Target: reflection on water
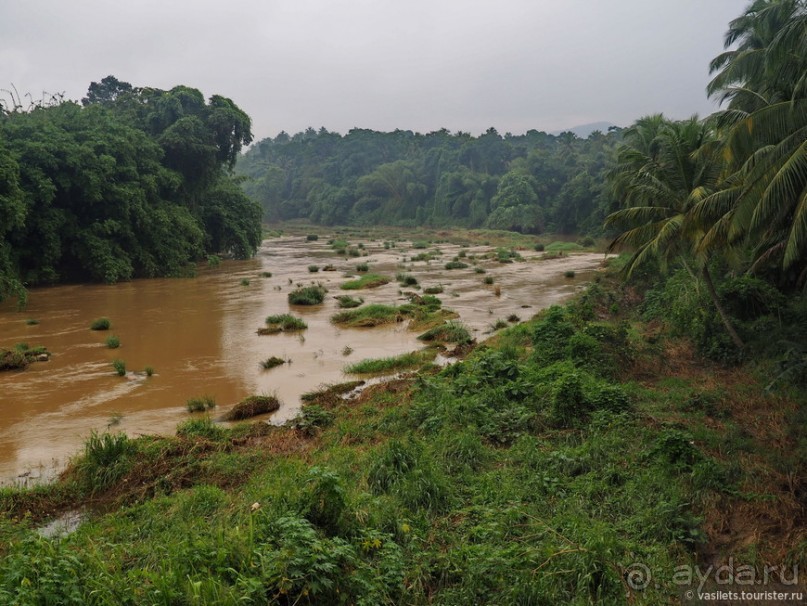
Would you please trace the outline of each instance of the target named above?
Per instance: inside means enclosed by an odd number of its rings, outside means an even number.
[[[27,309],[17,313],[9,303],[0,308],[0,347],[9,348],[20,342],[46,346],[53,354],[50,361],[31,364],[25,371],[0,373],[0,483],[52,474],[79,448],[92,430],[122,430],[131,435],[173,432],[176,424],[189,417],[184,404],[192,396],[213,395],[223,410],[252,393],[275,393],[284,405],[272,418],[278,423],[297,414],[300,395],[321,385],[344,381],[343,365],[365,358],[395,355],[422,347],[404,324],[372,329],[340,329],[328,321],[338,308],[332,296],[358,261],[336,258],[324,242],[307,243],[300,237],[267,241],[256,259],[201,269],[197,278],[141,280],[123,284],[62,286],[31,291]],[[455,246],[443,245],[443,261],[407,263],[405,269],[424,285],[442,284],[444,305],[457,311],[479,339],[494,321],[514,313],[526,319],[538,310],[570,295],[600,263],[601,255],[579,255],[558,259],[501,265],[493,261],[480,262],[501,289],[501,297],[472,270],[446,271],[442,265],[460,250]],[[301,333],[258,336],[256,332],[267,315],[288,312],[287,294],[295,284],[319,280],[331,290],[323,306],[290,310],[304,318],[310,327]],[[367,245],[371,270],[394,276],[407,252],[384,249],[379,242]],[[401,287],[394,283],[360,294],[369,302],[402,304]],[[259,362],[274,354],[292,362],[268,371],[260,369]],[[107,333],[88,330],[92,319],[108,316],[113,326]],[[333,263],[340,271],[308,274],[307,265]],[[116,376],[110,363],[116,358],[126,361],[127,377]],[[120,338],[121,348],[109,350],[104,341],[112,333]],[[574,281],[562,277],[566,269],[578,272]],[[142,372],[147,365],[156,369],[148,379]],[[40,324],[27,326],[26,318],[36,318]],[[470,256],[488,249],[465,249]],[[273,272],[271,278],[259,277],[263,271]],[[342,355],[346,345],[353,350],[348,356]]]

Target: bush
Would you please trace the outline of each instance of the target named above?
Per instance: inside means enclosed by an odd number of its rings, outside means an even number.
[[[93,321],[90,326],[91,330],[101,331],[102,330],[107,330],[110,328],[111,324],[109,319],[105,317],[101,317]]]
[[[308,234],[306,237],[306,241],[317,241],[319,238],[320,237],[316,234]]]
[[[536,243],[534,247],[534,250],[538,252],[542,252],[546,249],[545,248],[544,244],[540,243]]]
[[[413,276],[406,274],[400,273],[396,275],[396,280],[403,286],[414,286],[418,284],[418,280]]]
[[[115,371],[118,376],[125,376],[126,372],[126,366],[125,361],[118,359],[112,360],[112,365]]]
[[[268,370],[282,365],[286,363],[286,360],[275,356],[272,356],[262,361],[261,360],[260,365],[263,369]]]
[[[564,272],[564,277],[568,278],[569,279],[574,278],[576,274],[575,271],[571,270],[568,270]]]
[[[297,305],[313,305],[320,304],[324,301],[325,295],[327,291],[324,287],[317,285],[297,289],[288,294],[288,300],[290,304]]]
[[[356,271],[360,273],[365,273],[369,271],[369,267],[368,263],[361,263],[356,265]]]
[[[315,466],[309,469],[300,501],[301,514],[308,520],[330,534],[337,534],[341,526],[340,521],[347,507],[346,494],[339,475],[335,471]]]
[[[116,336],[113,335],[106,338],[106,346],[110,349],[115,349],[119,347],[120,345],[120,339]]]
[[[583,391],[581,377],[576,373],[569,373],[561,376],[555,383],[553,387],[549,412],[549,419],[552,424],[559,427],[567,428],[582,425],[591,409],[590,403],[586,398]]]
[[[316,404],[308,404],[302,408],[301,412],[289,423],[290,425],[305,435],[310,437],[317,434],[320,430],[332,424],[336,415]]]
[[[458,261],[452,261],[445,264],[445,270],[463,269],[468,267],[468,264]]]
[[[319,266],[315,265],[309,265],[308,268],[309,273],[315,273],[319,272]]]
[[[371,304],[357,309],[346,310],[336,314],[331,318],[331,322],[335,324],[341,324],[353,327],[369,327],[398,322],[403,320],[403,315],[400,309],[396,307],[380,304]]]
[[[426,287],[423,290],[424,294],[432,295],[444,293],[444,287],[441,285]]]

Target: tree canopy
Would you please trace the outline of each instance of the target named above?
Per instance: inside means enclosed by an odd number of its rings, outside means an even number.
[[[177,275],[190,263],[212,252],[244,257],[253,255],[260,242],[260,210],[234,183],[232,168],[242,147],[252,141],[249,117],[230,100],[214,94],[206,103],[201,91],[180,85],[168,91],[135,87],[112,76],[91,84],[81,105],[68,101],[36,104],[26,109],[19,106],[0,110],[0,297],[22,294],[24,285],[46,284],[66,280],[88,280],[112,282],[143,276]]]
[[[452,225],[514,230],[529,233],[552,231],[568,233],[598,233],[612,201],[603,185],[606,166],[620,137],[618,129],[581,139],[568,132],[558,137],[535,131],[518,136],[498,133],[493,127],[477,138],[462,132],[452,134],[445,129],[424,134],[409,131],[379,132],[355,128],[345,135],[311,128],[291,136],[285,133],[259,142],[237,161],[236,171],[246,177],[243,190],[262,205],[265,220],[306,219],[319,224],[398,225]]]

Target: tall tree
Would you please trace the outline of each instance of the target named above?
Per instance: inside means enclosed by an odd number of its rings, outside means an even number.
[[[720,186],[721,164],[718,156],[715,133],[707,122],[701,122],[695,117],[679,122],[668,121],[661,114],[640,119],[624,133],[624,142],[619,151],[616,165],[610,174],[610,180],[615,194],[622,200],[625,207],[609,216],[606,221],[609,226],[626,229],[611,242],[609,250],[628,249],[634,251],[625,269],[629,274],[641,264],[655,258],[665,266],[671,259],[679,260],[686,266],[696,258],[695,252],[702,233],[694,223],[688,220],[688,215],[696,204]],[[711,299],[729,335],[739,348],[743,345],[717,295],[709,269],[708,258],[700,257],[701,274]]]

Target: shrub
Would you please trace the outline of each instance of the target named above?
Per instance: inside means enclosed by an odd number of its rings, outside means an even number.
[[[267,271],[263,271],[265,272],[261,272],[260,276],[264,278],[270,278],[272,277],[272,273]]]
[[[125,376],[126,372],[126,366],[125,361],[118,359],[112,360],[112,365],[115,371],[118,376]]]
[[[396,280],[403,286],[413,286],[418,284],[418,280],[413,276],[406,274],[400,273],[396,275]]]
[[[324,287],[317,285],[297,289],[288,294],[288,300],[290,304],[297,305],[313,305],[320,304],[324,301],[325,295],[327,291]]]
[[[369,271],[369,267],[368,263],[361,263],[356,265],[356,271],[360,273],[365,273]]]
[[[120,339],[116,336],[112,335],[106,338],[106,346],[110,349],[115,349],[119,347],[120,345]]]
[[[319,266],[315,265],[309,265],[308,268],[309,273],[315,273],[319,272]]]
[[[218,256],[213,254],[211,254],[207,256],[207,260],[208,266],[212,267],[216,267],[220,265],[222,259]]]
[[[312,523],[332,534],[338,533],[342,516],[347,507],[345,492],[341,479],[337,473],[328,469],[315,466],[309,469],[300,502],[301,514]]]
[[[542,252],[546,249],[545,248],[544,244],[540,243],[536,243],[534,247],[534,250],[538,252]]]
[[[105,317],[101,317],[93,321],[90,326],[91,330],[101,331],[102,330],[107,330],[110,328],[111,324],[109,319]]]
[[[32,326],[33,325],[37,325],[39,324],[39,320],[30,318],[26,320],[26,325]]]
[[[488,285],[492,285],[494,282],[494,278],[491,276],[486,276],[483,281],[484,284]]]
[[[445,264],[445,270],[463,269],[468,267],[468,264],[460,261],[452,261]]]
[[[441,285],[426,287],[423,290],[424,294],[432,295],[444,293],[444,287]]]
[[[580,425],[586,419],[591,408],[590,402],[586,398],[583,391],[581,377],[576,373],[567,373],[558,378],[553,387],[549,412],[550,422],[557,426],[566,428]]]
[[[568,270],[564,272],[564,277],[569,278],[569,279],[574,278],[576,274],[575,271],[571,270]]]
[[[207,395],[187,399],[186,406],[189,412],[198,412],[208,410],[216,407],[215,397]]]
[[[265,360],[261,361],[260,364],[263,369],[268,370],[284,364],[287,362],[283,359],[275,356],[271,356]]]
[[[155,372],[154,368],[150,366],[146,366],[144,370],[145,373],[147,377],[151,377],[154,373]]]
[[[427,241],[414,241],[412,245],[413,250],[414,249],[425,249],[429,246]]]
[[[319,238],[320,237],[316,234],[308,234],[306,237],[306,241],[317,241]]]
[[[249,286],[250,284],[250,280],[246,278],[242,278],[240,282],[241,286]]]

